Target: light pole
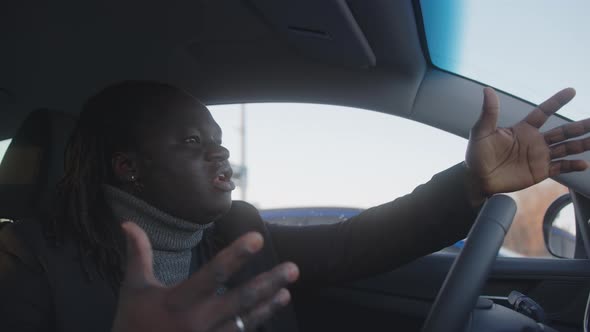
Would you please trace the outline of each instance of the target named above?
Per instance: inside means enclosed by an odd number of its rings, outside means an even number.
[[[240,104],[241,108],[241,125],[240,129],[241,143],[241,151],[240,176],[241,174],[240,184],[242,200],[246,201],[247,197],[247,178],[246,155],[246,104]]]

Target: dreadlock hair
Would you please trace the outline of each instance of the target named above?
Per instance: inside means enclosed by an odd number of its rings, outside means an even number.
[[[99,275],[108,281],[114,289],[118,289],[123,276],[123,269],[125,257],[125,242],[119,221],[114,218],[105,199],[102,186],[108,184],[117,186],[121,184],[112,170],[112,157],[115,152],[134,151],[140,137],[139,126],[153,120],[180,98],[194,97],[176,87],[163,83],[151,81],[125,81],[107,87],[87,100],[80,114],[78,122],[70,139],[67,144],[65,154],[65,174],[58,186],[58,200],[56,213],[49,230],[58,246],[67,237],[76,243],[80,253],[82,268],[89,279],[93,279],[93,264]]]

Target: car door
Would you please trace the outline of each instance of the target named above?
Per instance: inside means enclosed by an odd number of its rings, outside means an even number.
[[[262,210],[262,215],[277,221],[290,222],[296,216],[322,211],[322,206],[341,206],[349,208],[366,208],[395,198],[409,192],[417,185],[428,180],[434,173],[461,161],[467,140],[413,121],[371,111],[327,105],[283,104],[214,105],[212,114],[225,130],[224,143],[233,153],[230,160],[240,171],[237,199],[245,198]],[[511,291],[517,291],[530,297],[544,308],[549,322],[561,331],[579,331],[582,323],[586,300],[590,289],[590,266],[585,259],[562,259],[551,256],[545,247],[542,230],[544,213],[553,201],[569,190],[551,179],[534,187],[512,195],[519,203],[519,211],[481,294],[500,304],[508,305],[507,298]],[[297,292],[293,298],[302,331],[419,331],[432,303],[461,247],[461,241],[451,247],[419,259],[390,272],[357,282],[321,289]],[[394,153],[382,153],[383,145],[389,145]],[[413,161],[404,165],[399,163],[400,158]],[[247,152],[248,158],[245,163],[242,157]]]
[[[298,316],[303,331],[335,330],[342,331],[419,331],[438,292],[457,254],[443,253],[434,253],[388,273],[354,283],[300,294],[294,297]],[[549,325],[560,331],[582,331],[584,312],[590,288],[590,266],[586,260],[522,258],[498,258],[494,264],[488,280],[481,294],[499,304],[508,305],[507,300],[508,294],[515,290],[529,296],[544,308]]]
[[[440,288],[458,253],[437,252],[382,275],[341,286],[301,294],[296,303],[303,330],[316,331],[333,327],[340,331],[393,331],[419,331]],[[558,204],[565,219],[560,222],[569,224],[567,228],[574,228],[574,250],[567,250],[570,256],[558,257],[553,253],[561,248],[547,248],[551,256],[539,257],[529,257],[522,255],[511,257],[498,257],[495,261],[488,279],[480,294],[498,304],[513,308],[508,302],[508,295],[513,291],[517,291],[531,298],[545,310],[545,323],[559,331],[582,331],[590,288],[590,265],[587,259],[588,221],[590,217],[590,199],[572,190],[556,199],[557,203],[565,198],[574,204]],[[549,236],[551,224],[558,215],[550,206],[547,211],[550,220],[545,220],[545,235]],[[574,213],[564,213],[570,207]]]

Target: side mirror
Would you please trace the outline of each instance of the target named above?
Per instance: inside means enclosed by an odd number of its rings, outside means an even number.
[[[574,258],[576,243],[576,228],[575,211],[570,194],[564,194],[555,200],[548,208],[544,217],[543,224],[543,233],[546,247],[551,254],[557,257],[564,258]]]

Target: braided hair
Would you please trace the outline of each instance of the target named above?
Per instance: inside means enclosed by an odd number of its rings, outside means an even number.
[[[65,174],[58,186],[58,200],[56,213],[49,231],[58,245],[67,237],[73,240],[80,252],[82,268],[89,279],[93,278],[92,270],[96,269],[99,275],[107,280],[114,289],[118,288],[123,276],[124,257],[125,253],[124,238],[119,221],[115,220],[105,199],[102,186],[106,184],[117,186],[122,184],[115,176],[111,165],[114,152],[134,151],[140,138],[140,126],[153,120],[170,106],[176,98],[190,96],[186,92],[168,84],[150,81],[125,81],[107,87],[89,99],[84,105],[76,127],[66,147],[65,156]]]

